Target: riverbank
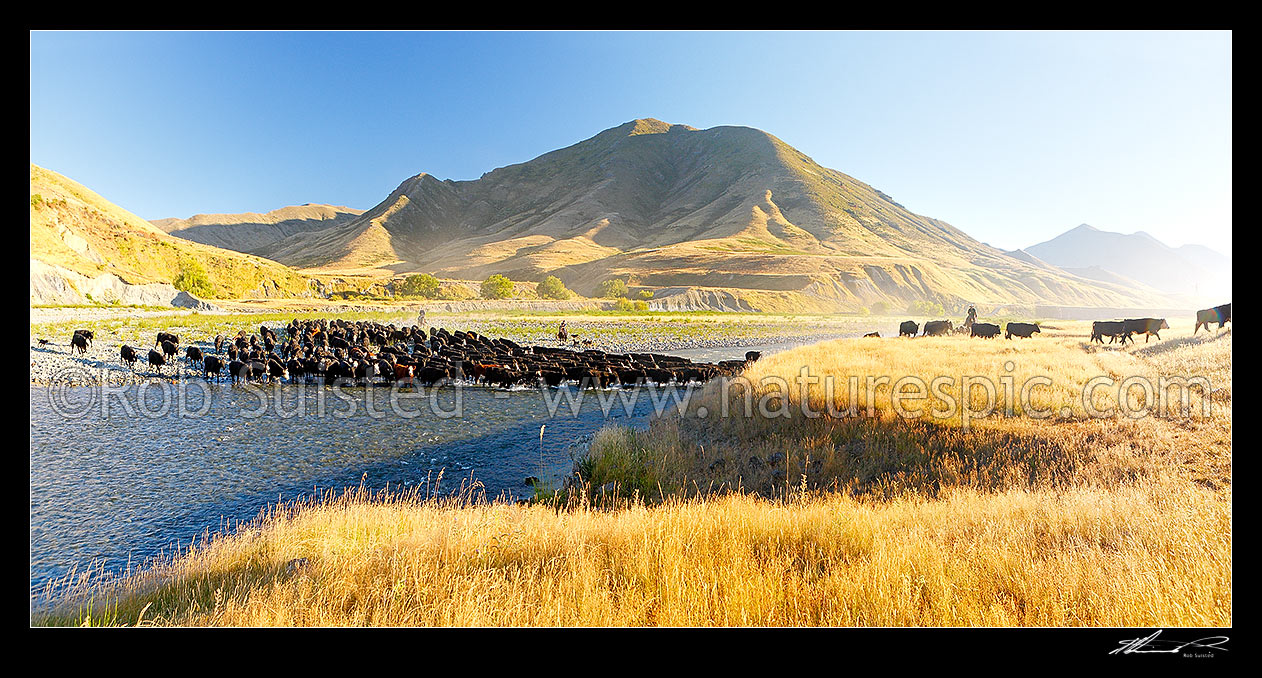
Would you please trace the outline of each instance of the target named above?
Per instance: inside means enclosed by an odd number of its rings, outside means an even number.
[[[576,494],[528,505],[433,499],[419,493],[350,493],[321,502],[278,506],[258,522],[129,578],[82,587],[32,619],[35,624],[243,626],[570,626],[1227,626],[1232,622],[1231,331],[1195,337],[1184,331],[1129,350],[1092,346],[1077,326],[1023,341],[946,338],[881,341],[845,339],[789,350],[752,365],[754,416],[705,417],[722,410],[724,397],[737,413],[745,396],[710,387],[689,403],[686,414],[662,417],[640,432],[610,425],[594,438]],[[1050,380],[1010,414],[981,417],[966,426],[962,416],[903,419],[889,400],[874,401],[874,416],[838,417],[850,402],[824,394],[826,377],[881,375],[929,380],[942,375]],[[1082,388],[1101,374],[1114,378],[1205,377],[1209,388],[1189,395],[1190,412],[1172,414],[1147,395],[1132,404],[1148,416],[1092,417],[1082,411]],[[821,382],[766,399],[775,380],[790,384],[806,365]],[[979,411],[986,403],[962,396],[958,380],[941,392]],[[1093,407],[1119,407],[1116,391],[1103,390]],[[603,501],[587,501],[611,482]]]

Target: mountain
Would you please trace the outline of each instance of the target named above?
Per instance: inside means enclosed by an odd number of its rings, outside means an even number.
[[[308,278],[277,262],[176,238],[59,173],[30,164],[30,224],[32,303],[76,303],[117,300],[123,303],[168,303],[179,289],[204,298],[227,298],[310,295]],[[89,290],[104,291],[108,298],[86,298]]]
[[[1014,303],[1090,306],[1163,306],[1168,298],[1030,263],[977,241],[945,222],[911,213],[890,196],[841,172],[826,168],[772,135],[753,128],[724,126],[704,130],[640,118],[523,163],[500,168],[471,181],[440,180],[424,172],[406,180],[375,207],[344,224],[286,237],[255,252],[313,273],[431,273],[444,277],[478,280],[495,272],[526,281],[556,275],[576,291],[592,295],[600,282],[616,276],[670,295],[719,290],[761,310],[853,310],[880,301],[899,304],[921,299],[947,303]]]
[[[305,204],[298,206],[289,206],[263,213],[217,214],[199,214],[187,219],[172,218],[151,220],[152,224],[167,233],[188,240],[221,248],[252,254],[279,240],[292,235],[309,233],[344,224],[359,216],[364,211],[341,206],[317,204]]]
[[[1131,279],[1165,293],[1194,298],[1200,306],[1219,298],[1228,299],[1231,292],[1231,258],[1200,245],[1186,245],[1176,248],[1169,247],[1146,232],[1140,231],[1130,235],[1100,230],[1084,223],[1052,239],[1024,249],[1031,254],[1071,273],[1100,280]]]

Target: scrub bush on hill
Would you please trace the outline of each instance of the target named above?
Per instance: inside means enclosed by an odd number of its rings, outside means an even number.
[[[570,298],[571,293],[565,286],[561,280],[555,276],[547,276],[537,287],[537,292],[540,297],[544,299],[555,299],[562,300]]]
[[[481,296],[486,299],[506,299],[512,296],[514,287],[512,281],[500,274],[494,274],[485,279],[481,286]]]
[[[400,285],[399,292],[401,296],[417,297],[432,299],[438,296],[440,284],[435,276],[428,274],[408,275]]]

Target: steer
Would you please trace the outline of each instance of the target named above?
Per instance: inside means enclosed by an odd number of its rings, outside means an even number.
[[[1103,336],[1110,336],[1110,344],[1121,338],[1123,345],[1130,337],[1130,332],[1127,330],[1125,321],[1094,321],[1092,327],[1091,341],[1097,341],[1103,345]]]
[[[193,364],[203,362],[204,358],[201,349],[195,346],[190,346],[186,348],[186,358],[191,366]]]
[[[924,324],[922,336],[936,336],[949,334],[953,329],[953,323],[949,320],[940,320],[938,321],[929,321]]]
[[[89,340],[87,336],[76,331],[71,340],[72,351],[82,354],[87,352],[88,348]]]
[[[899,337],[904,336],[915,337],[919,329],[919,325],[916,322],[908,320],[910,321],[905,321],[900,324],[899,333]]]
[[[1210,331],[1209,324],[1217,322],[1220,331],[1226,323],[1231,321],[1231,304],[1229,303],[1209,309],[1197,311],[1196,322],[1194,333],[1195,334],[1203,324],[1209,332]]]
[[[1125,325],[1125,331],[1129,333],[1146,335],[1145,342],[1146,344],[1151,336],[1155,336],[1160,339],[1158,332],[1162,329],[1169,329],[1169,325],[1164,318],[1141,318],[1139,319],[1127,319],[1124,321]]]
[[[996,338],[1000,333],[1000,328],[997,324],[987,323],[975,323],[971,324],[971,336],[975,337],[990,338]]]
[[[223,361],[215,356],[205,356],[203,363],[203,369],[205,377],[209,379],[212,375],[218,379],[224,367]]]
[[[161,374],[161,369],[165,362],[163,354],[155,349],[150,349],[148,355],[148,362],[151,366],[156,367]]]
[[[130,369],[134,370],[134,366],[138,359],[138,356],[135,350],[131,347],[127,345],[122,345],[120,352],[121,361],[128,365]]]
[[[1009,322],[1006,326],[1006,339],[1011,339],[1014,335],[1021,338],[1030,338],[1033,333],[1041,333],[1041,330],[1037,323]]]

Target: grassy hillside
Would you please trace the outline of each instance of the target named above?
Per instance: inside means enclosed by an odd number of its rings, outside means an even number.
[[[352,491],[323,503],[282,506],[235,535],[205,543],[153,570],[112,584],[86,585],[36,624],[513,626],[1225,626],[1232,624],[1231,331],[1191,337],[1181,330],[1156,343],[1124,348],[1091,346],[1080,323],[1051,328],[1032,340],[899,339],[831,341],[762,359],[745,374],[760,386],[755,401],[778,413],[780,403],[762,400],[774,378],[791,384],[806,364],[818,375],[984,376],[994,380],[1046,375],[1052,384],[1034,394],[1033,407],[1069,408],[1068,416],[1038,419],[1025,409],[977,421],[903,419],[884,403],[865,417],[805,417],[802,402],[826,408],[821,384],[787,393],[787,416],[701,418],[698,407],[719,413],[724,396],[714,384],[692,401],[686,415],[659,418],[645,433],[609,427],[593,441],[582,494],[556,505],[509,505]],[[1086,419],[1078,393],[1089,379],[1103,374],[1115,378],[1201,375],[1212,383],[1210,416],[1156,415],[1156,402],[1135,401],[1144,418]],[[614,483],[616,500],[590,501],[605,483]],[[1191,396],[1191,412],[1201,413],[1202,396]],[[1117,403],[1102,391],[1096,407]]]
[[[289,296],[309,294],[308,278],[276,262],[175,238],[66,177],[32,164],[30,170],[30,216],[31,258],[91,277],[112,273],[131,285],[158,282],[171,283],[200,297],[225,298],[268,296]]]
[[[971,303],[1012,303],[1090,306],[1171,307],[1155,291],[1091,280],[1017,259],[977,241],[944,222],[911,213],[886,194],[840,172],[823,167],[770,134],[741,126],[703,130],[646,119],[636,120],[527,162],[494,170],[473,181],[442,181],[423,173],[407,180],[382,202],[347,225],[321,231],[317,238],[291,236],[265,251],[276,260],[312,270],[424,271],[451,278],[480,279],[497,272],[526,281],[557,274],[571,289],[590,295],[601,281],[616,276],[650,287],[696,287],[728,290],[751,300],[764,291],[790,295],[790,303],[820,310],[856,310],[881,300],[900,307],[917,298],[952,305]]]

